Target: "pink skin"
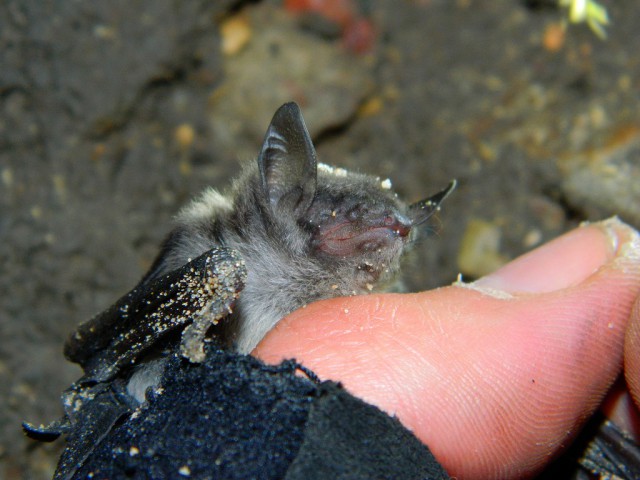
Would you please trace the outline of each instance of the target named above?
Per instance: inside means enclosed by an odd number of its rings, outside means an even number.
[[[333,219],[329,219],[319,228],[317,248],[327,254],[337,257],[346,257],[353,256],[354,252],[367,251],[372,251],[392,242],[398,237],[404,238],[408,236],[412,227],[411,220],[398,215],[387,213],[385,214],[375,215],[371,218],[354,221],[341,215]]]
[[[632,397],[640,401],[640,306],[636,303],[640,290],[640,240],[628,226],[614,220],[577,229],[522,257],[470,286],[455,285],[417,294],[391,294],[341,298],[314,303],[291,314],[278,325],[253,353],[271,364],[293,356],[323,378],[341,381],[350,392],[394,415],[429,446],[451,475],[460,479],[521,478],[534,475],[570,442],[582,423],[596,410],[621,371],[624,353],[625,371]],[[635,407],[624,395],[610,401],[609,411],[630,429]]]

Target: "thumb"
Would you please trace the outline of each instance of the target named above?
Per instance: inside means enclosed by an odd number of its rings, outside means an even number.
[[[625,330],[632,306],[640,288],[640,240],[636,232],[615,219],[574,230],[471,285],[460,284],[420,294],[394,294],[334,299],[312,304],[282,320],[253,353],[270,363],[293,357],[324,378],[341,381],[349,391],[395,416],[428,445],[450,474],[459,478],[519,478],[537,472],[560,448],[568,444],[581,423],[593,412],[620,370]]]

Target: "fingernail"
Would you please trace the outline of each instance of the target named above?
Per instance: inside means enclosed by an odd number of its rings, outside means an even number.
[[[518,258],[490,274],[470,284],[471,287],[495,292],[514,293],[539,293],[555,291],[579,284],[614,258],[620,249],[620,238],[621,234],[624,242],[629,241],[629,232],[634,233],[636,240],[638,234],[615,217],[604,221],[584,225]]]

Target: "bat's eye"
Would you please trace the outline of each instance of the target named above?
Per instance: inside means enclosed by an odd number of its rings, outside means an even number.
[[[365,216],[367,212],[365,208],[362,204],[358,204],[346,211],[346,218],[351,221],[353,222],[357,221],[361,219]]]
[[[411,220],[401,215],[388,214],[384,216],[382,222],[385,228],[393,232],[397,235],[403,238],[408,236],[411,230],[412,226]]]

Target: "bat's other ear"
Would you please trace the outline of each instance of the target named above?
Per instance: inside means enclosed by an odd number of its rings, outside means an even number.
[[[279,208],[284,208],[298,215],[304,214],[311,204],[316,191],[317,173],[317,161],[315,149],[302,117],[300,109],[296,103],[291,102],[283,105],[276,111],[267,131],[258,160],[263,189],[272,209]]]
[[[409,206],[409,216],[411,219],[413,225],[419,225],[425,222],[434,214],[439,210],[442,203],[457,186],[457,182],[454,178],[447,187],[434,195]]]

